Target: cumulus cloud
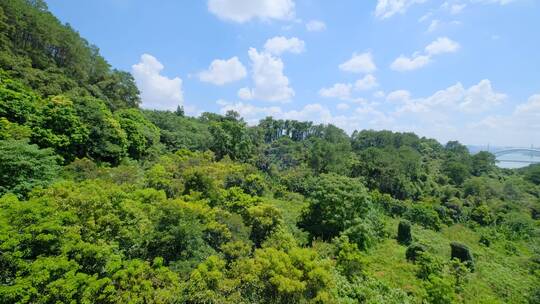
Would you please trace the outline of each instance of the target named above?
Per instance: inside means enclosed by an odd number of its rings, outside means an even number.
[[[474,131],[474,136],[478,136],[491,143],[502,145],[525,146],[532,144],[538,145],[538,134],[540,134],[540,93],[529,97],[527,101],[516,105],[513,111],[506,115],[492,115],[485,118],[479,122],[475,122],[468,125],[469,128]]]
[[[309,120],[314,122],[329,123],[331,120],[332,116],[329,109],[319,104],[308,104],[298,110],[284,111],[280,106],[265,107],[261,107],[243,102],[228,102],[221,100],[217,102],[221,107],[220,112],[225,113],[230,110],[233,110],[239,113],[250,125],[254,125],[261,119],[268,116],[271,116],[278,119],[292,119],[305,121]]]
[[[229,110],[233,110],[237,112],[251,125],[257,124],[259,120],[267,116],[271,116],[277,119],[289,119],[303,121],[313,121],[314,123],[333,124],[349,132],[359,129],[369,128],[380,129],[391,125],[392,118],[368,104],[363,104],[354,108],[346,103],[337,104],[336,108],[341,111],[348,110],[346,115],[334,115],[331,110],[327,107],[318,103],[308,104],[300,108],[287,111],[278,106],[272,107],[260,107],[243,102],[236,102],[232,103],[221,100],[217,102],[221,107],[220,113],[225,113]]]
[[[365,91],[366,90],[370,90],[378,86],[378,83],[376,77],[370,74],[369,74],[358,80],[355,83],[354,88],[357,90]]]
[[[333,87],[327,88],[323,88],[319,90],[319,94],[321,97],[328,98],[336,98],[345,100],[346,99],[350,99],[351,95],[352,86],[351,84],[337,83],[332,86]]]
[[[377,0],[377,4],[375,10],[375,16],[381,19],[389,18],[397,14],[401,14],[405,13],[410,6],[417,4],[426,2],[428,0]]]
[[[369,52],[358,54],[354,53],[351,58],[347,61],[339,65],[339,69],[343,71],[354,73],[372,73],[377,69],[373,59],[373,55]]]
[[[240,89],[239,89],[237,93],[238,97],[243,100],[247,100],[252,99],[252,96],[251,89],[245,87]]]
[[[380,90],[378,91],[377,91],[373,93],[373,97],[378,98],[384,98],[386,95],[384,91]]]
[[[533,124],[537,127],[540,127],[540,94],[536,94],[536,95],[531,96],[526,103],[520,104],[515,108],[514,115],[530,116],[529,117],[531,118],[536,120],[537,121]]]
[[[391,69],[402,72],[407,71],[415,70],[423,67],[431,63],[434,56],[439,55],[445,53],[452,53],[457,52],[460,48],[460,44],[446,37],[439,37],[434,41],[424,48],[425,53],[424,54],[417,52],[410,57],[402,55],[395,59],[390,66]]]
[[[161,72],[164,68],[163,64],[158,61],[155,57],[149,54],[143,54],[140,59],[140,62],[132,66],[132,73],[138,87],[141,92],[141,96],[142,102],[141,107],[150,109],[167,110],[174,110],[183,103],[183,98],[182,81],[179,77],[171,78],[161,75]]]
[[[435,31],[440,27],[440,23],[441,24],[439,20],[435,19],[434,21],[433,19],[429,26],[427,31],[430,33]]]
[[[251,61],[252,75],[252,79],[254,84],[254,88],[243,88],[238,91],[238,96],[242,99],[246,100],[251,99],[257,99],[276,102],[288,102],[295,94],[294,90],[289,85],[289,79],[283,74],[284,66],[283,61],[278,57],[276,57],[267,52],[259,52],[254,48],[250,48],[248,52]]]
[[[313,32],[322,31],[326,29],[326,25],[324,22],[317,20],[312,20],[306,23],[306,29],[311,32]]]
[[[460,13],[466,8],[467,4],[463,3],[450,3],[448,0],[441,5],[441,8],[447,11],[452,15],[455,15]]]
[[[480,134],[477,127],[471,127],[491,114],[496,113],[507,99],[506,95],[495,90],[489,80],[485,79],[467,88],[459,82],[444,89],[438,91],[426,97],[414,97],[407,91],[397,91],[389,94],[386,100],[394,100],[395,108],[391,114],[397,124],[393,126],[399,130],[413,131],[421,135],[435,138],[442,142],[450,140],[458,140],[471,144],[477,144],[486,139],[486,134]]]
[[[290,52],[296,54],[302,53],[305,49],[305,42],[295,37],[290,38],[286,38],[282,36],[278,36],[267,40],[264,46],[265,51],[275,55],[280,55],[285,52]]]
[[[340,103],[336,105],[336,108],[339,110],[347,110],[351,107],[346,103]]]
[[[415,70],[423,67],[430,63],[431,61],[430,57],[425,55],[419,55],[411,57],[407,57],[403,55],[401,55],[393,61],[390,67],[394,70],[402,72],[407,71]]]
[[[198,74],[199,79],[204,82],[208,82],[217,85],[222,85],[243,79],[247,75],[246,69],[243,64],[239,61],[238,57],[233,57],[227,60],[217,59],[212,62],[207,70],[203,71]]]
[[[279,20],[289,20],[295,17],[295,4],[293,0],[208,0],[208,7],[209,11],[217,16],[221,19],[241,23],[249,21],[253,19],[268,20],[274,19]]]
[[[279,106],[261,107],[244,102],[231,103],[219,101],[222,114],[231,109],[237,111],[252,125],[268,115],[278,119],[308,120],[318,123],[331,123],[349,132],[361,129],[384,129],[396,131],[412,131],[422,136],[433,137],[444,143],[450,140],[457,140],[471,144],[484,144],[488,142],[493,144],[528,145],[540,134],[540,94],[531,96],[526,102],[517,105],[506,115],[493,115],[501,104],[508,99],[506,95],[495,90],[489,80],[482,80],[466,88],[460,82],[425,97],[415,97],[407,90],[393,91],[386,95],[387,103],[371,102],[363,100],[357,104],[352,101],[348,103],[337,103],[333,109],[319,103],[309,104],[297,109],[285,110]]]
[[[386,97],[387,101],[398,102],[405,102],[409,101],[411,97],[411,93],[409,91],[405,90],[395,90],[397,91],[390,92]]]
[[[494,90],[490,81],[485,79],[476,84],[466,89],[460,82],[445,89],[441,90],[426,98],[414,99],[410,99],[410,94],[405,100],[407,103],[402,107],[400,111],[405,112],[430,112],[437,111],[445,113],[449,113],[449,111],[456,111],[464,113],[475,113],[484,112],[492,109],[502,103],[507,97],[505,94],[497,92]]]
[[[429,12],[425,14],[418,19],[418,22],[423,22],[429,19],[433,16],[433,13],[431,12]]]
[[[216,103],[221,106],[220,113],[224,114],[231,110],[232,110],[240,114],[240,116],[244,118],[248,124],[253,125],[257,124],[259,120],[265,117],[269,116],[273,116],[280,115],[282,112],[281,108],[276,106],[266,107],[258,107],[248,103],[242,102],[230,102],[223,100],[218,100]]]
[[[515,0],[470,0],[474,3],[490,4],[494,4],[505,5],[517,1]]]
[[[490,81],[486,79],[484,79],[477,84],[464,91],[463,99],[460,103],[459,106],[462,111],[469,112],[481,112],[492,108],[502,103],[507,97],[505,94],[499,93],[494,91]]]
[[[352,90],[364,91],[372,89],[378,86],[376,78],[373,75],[369,74],[358,80],[353,84],[349,83],[336,83],[332,86],[327,88],[323,88],[319,90],[319,96],[326,98],[332,98],[362,103],[365,100],[361,99],[356,99],[352,98]]]
[[[315,122],[328,124],[333,122],[333,117],[330,110],[326,107],[317,103],[309,104],[305,105],[302,109],[298,110],[294,110],[283,112],[281,115],[282,118],[303,121],[312,120]]]
[[[440,54],[445,53],[452,53],[458,51],[460,47],[459,43],[456,42],[446,37],[440,37],[434,41],[427,46],[426,46],[425,50],[427,54],[431,56]]]

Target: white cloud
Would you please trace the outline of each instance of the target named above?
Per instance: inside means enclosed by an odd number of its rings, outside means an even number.
[[[428,12],[418,19],[418,22],[423,22],[429,19],[433,16],[433,13],[432,12]]]
[[[411,96],[410,92],[406,90],[395,90],[397,91],[390,92],[386,97],[386,98],[388,101],[397,102],[406,102],[410,100]]]
[[[386,95],[384,91],[380,90],[378,91],[377,91],[373,93],[373,97],[378,98],[384,98]]]
[[[502,103],[507,97],[505,94],[499,93],[494,90],[489,80],[485,79],[467,89],[460,83],[458,83],[443,90],[438,91],[432,95],[426,98],[415,99],[411,99],[409,94],[406,99],[401,100],[406,101],[405,105],[397,112],[408,112],[417,113],[421,112],[428,113],[438,112],[445,113],[449,113],[453,111],[464,113],[478,113],[491,110]]]
[[[321,97],[328,98],[336,98],[346,100],[344,99],[349,99],[351,96],[352,84],[337,83],[332,86],[333,87],[327,88],[323,88],[319,90],[319,94]]]
[[[518,105],[506,115],[491,115],[498,112],[497,106],[507,99],[505,95],[496,91],[489,80],[483,80],[467,88],[460,83],[438,91],[427,97],[415,98],[408,91],[400,90],[389,93],[387,99],[394,102],[384,104],[385,111],[378,108],[381,104],[362,100],[357,106],[352,103],[337,103],[333,109],[336,113],[332,112],[329,107],[316,103],[306,105],[297,109],[287,111],[278,106],[270,107],[260,107],[242,102],[231,103],[218,100],[222,114],[231,109],[237,111],[252,125],[268,115],[278,119],[308,120],[317,123],[331,123],[351,133],[355,129],[370,129],[414,132],[421,136],[433,137],[443,143],[450,140],[457,140],[470,144],[485,144],[489,142],[493,144],[527,146],[537,139],[540,132],[540,94],[531,96],[528,101]]]
[[[278,20],[289,20],[294,18],[295,12],[295,4],[293,0],[208,0],[208,8],[210,12],[218,16],[220,19],[243,23],[255,18],[263,20],[277,19]]]
[[[361,97],[359,98],[357,98],[351,99],[352,102],[356,104],[364,105],[369,103],[370,102],[366,99]]]
[[[505,5],[517,1],[515,0],[471,0],[471,2],[475,3],[490,4],[494,4]]]
[[[282,113],[281,117],[285,119],[290,119],[302,121],[306,121],[311,120],[315,122],[321,123],[325,123],[325,124],[333,122],[333,117],[329,109],[321,104],[316,103],[314,104],[309,104],[305,105],[302,109],[298,110],[293,110]]]
[[[182,105],[183,101],[182,79],[176,77],[171,79],[160,74],[164,67],[156,58],[148,54],[143,54],[141,57],[140,62],[132,66],[132,73],[138,87],[141,92],[141,96],[142,102],[141,107],[143,108],[163,110],[175,110],[177,106]]]
[[[369,74],[363,77],[363,78],[356,81],[354,87],[357,90],[369,90],[374,88],[378,86],[377,80],[375,76]]]
[[[306,29],[311,32],[322,31],[326,29],[326,25],[324,22],[317,20],[312,20],[306,23]]]
[[[460,110],[467,112],[479,112],[483,111],[488,110],[502,103],[507,97],[505,94],[495,92],[493,89],[490,80],[484,79],[477,84],[469,88],[464,94],[463,101],[459,104]]]
[[[458,51],[460,47],[459,43],[456,42],[446,37],[439,37],[439,38],[431,43],[427,46],[426,46],[425,50],[427,54],[432,56],[444,53],[452,53]]]
[[[409,71],[421,68],[425,66],[431,62],[430,56],[420,55],[414,56],[411,58],[402,55],[395,59],[391,65],[391,69],[398,71]]]
[[[200,80],[204,82],[208,82],[212,83],[216,85],[222,85],[242,79],[246,76],[247,73],[245,68],[241,62],[239,61],[238,57],[232,57],[231,59],[225,60],[218,59],[213,61],[212,62],[207,70],[203,71],[198,74]]]
[[[222,106],[220,110],[223,114],[230,110],[233,110],[237,112],[251,125],[255,125],[259,120],[268,116],[271,116],[277,119],[291,119],[303,121],[312,121],[320,123],[330,123],[332,120],[332,115],[329,109],[319,104],[308,104],[299,110],[284,111],[281,107],[276,106],[270,107],[258,107],[247,103],[239,102],[232,103],[220,100],[217,103]]]
[[[254,88],[243,88],[238,91],[238,96],[243,99],[258,99],[268,101],[288,102],[295,94],[294,90],[289,85],[289,80],[283,73],[284,65],[281,59],[266,52],[259,53],[255,48],[250,48],[248,52],[251,61],[252,77],[254,84]]]
[[[535,119],[537,119],[536,125],[539,126],[540,122],[540,94],[538,94],[530,97],[526,103],[518,105],[515,110],[514,115],[525,115]]]
[[[410,6],[428,1],[426,0],[377,0],[377,5],[375,9],[375,16],[382,19],[388,18],[393,16],[398,13],[401,14],[405,13]]]
[[[469,128],[476,131],[474,135],[479,137],[490,143],[502,145],[525,146],[532,144],[538,145],[538,134],[540,134],[540,94],[530,96],[526,102],[517,105],[512,113],[505,115],[489,116],[485,118],[478,123],[470,123]]]
[[[436,19],[434,21],[433,19],[429,26],[427,31],[431,33],[432,32],[436,31],[439,27],[440,25],[440,21]]]
[[[270,53],[276,55],[280,55],[285,52],[290,52],[296,54],[302,53],[305,49],[305,42],[295,37],[289,39],[282,36],[278,36],[267,40],[264,46],[265,50]]]
[[[239,89],[237,94],[239,98],[244,100],[248,100],[253,98],[252,95],[251,89],[245,87],[240,89]]]
[[[339,110],[347,110],[351,107],[346,103],[340,103],[338,104],[337,104],[336,108]]]
[[[442,9],[447,10],[450,14],[455,15],[460,13],[466,8],[467,4],[463,3],[450,3],[449,1],[445,1],[441,6]]]
[[[423,67],[429,64],[432,60],[435,55],[439,55],[445,53],[452,53],[458,51],[460,48],[460,44],[446,37],[440,37],[425,47],[425,54],[417,53],[413,54],[413,56],[409,57],[402,55],[395,59],[390,66],[393,70],[404,72],[418,69]]]
[[[381,129],[387,126],[391,126],[392,118],[379,111],[369,104],[363,104],[353,109],[348,105],[342,102],[335,107],[341,111],[349,110],[346,115],[333,115],[329,108],[318,103],[308,104],[299,109],[286,111],[279,107],[259,107],[241,102],[231,103],[221,100],[217,103],[222,106],[220,112],[225,113],[229,110],[237,111],[250,125],[256,125],[260,119],[268,116],[272,116],[276,119],[289,119],[303,121],[313,121],[314,123],[333,124],[351,133],[354,129],[363,129],[367,128],[374,129]]]
[[[361,98],[354,99],[351,95],[353,89],[361,91],[369,90],[379,85],[378,84],[376,79],[373,75],[369,74],[364,77],[357,80],[354,84],[348,83],[336,83],[331,87],[327,88],[323,88],[319,90],[319,96],[326,98],[333,98],[355,102],[360,103],[364,103],[365,100]]]
[[[375,63],[374,63],[372,54],[369,52],[358,54],[354,53],[351,58],[347,61],[339,65],[339,69],[343,71],[354,73],[372,73],[377,69]]]
[[[257,107],[248,103],[240,102],[231,103],[227,101],[223,100],[218,100],[216,103],[221,106],[220,113],[224,114],[231,110],[235,111],[239,113],[241,117],[245,118],[249,125],[253,125],[257,124],[259,120],[265,117],[269,116],[273,116],[280,115],[282,112],[281,108],[276,106],[266,107]]]
[[[498,92],[493,88],[489,80],[482,80],[466,89],[460,82],[438,91],[427,97],[415,98],[406,94],[396,94],[403,95],[402,101],[395,104],[396,108],[391,115],[397,123],[394,127],[401,130],[411,131],[423,136],[433,137],[444,143],[449,140],[459,140],[465,143],[474,144],[486,144],[486,134],[481,134],[477,127],[472,127],[488,115],[500,111],[499,106],[507,99],[506,95]],[[490,135],[493,140],[497,136]]]

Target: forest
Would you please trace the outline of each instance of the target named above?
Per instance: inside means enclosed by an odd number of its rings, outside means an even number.
[[[0,303],[440,303],[540,303],[540,164],[517,170],[497,168],[494,155],[487,152],[470,154],[468,148],[455,140],[444,144],[410,133],[362,130],[349,134],[334,126],[268,117],[251,127],[236,112],[204,113],[198,117],[186,116],[181,106],[175,112],[139,109],[139,92],[131,74],[113,69],[94,47],[69,25],[61,23],[41,0],[0,0]]]

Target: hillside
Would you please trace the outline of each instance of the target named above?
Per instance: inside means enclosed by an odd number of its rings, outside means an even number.
[[[197,117],[186,116],[180,106],[176,112],[139,109],[139,92],[130,73],[112,69],[96,48],[84,39],[74,29],[55,18],[42,0],[0,1],[0,304],[28,303],[540,303],[540,165],[517,170],[498,169],[493,155],[485,151],[471,155],[466,146],[454,141],[443,144],[411,133],[359,130],[350,135],[336,126],[268,117],[251,127],[234,110],[222,115],[207,112]]]

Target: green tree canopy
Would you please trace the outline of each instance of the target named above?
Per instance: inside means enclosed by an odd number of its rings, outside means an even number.
[[[324,174],[317,178],[313,179],[309,188],[310,203],[303,215],[300,226],[310,233],[314,237],[321,237],[325,239],[330,239],[337,235],[351,225],[355,219],[365,216],[370,207],[371,201],[366,189],[362,183],[356,179],[349,178],[335,174]]]
[[[40,149],[35,145],[31,145],[23,140],[0,140],[0,195],[11,191],[21,197],[25,197],[33,188],[48,185],[57,175],[60,169],[59,164],[60,158],[55,155],[51,149]]]

